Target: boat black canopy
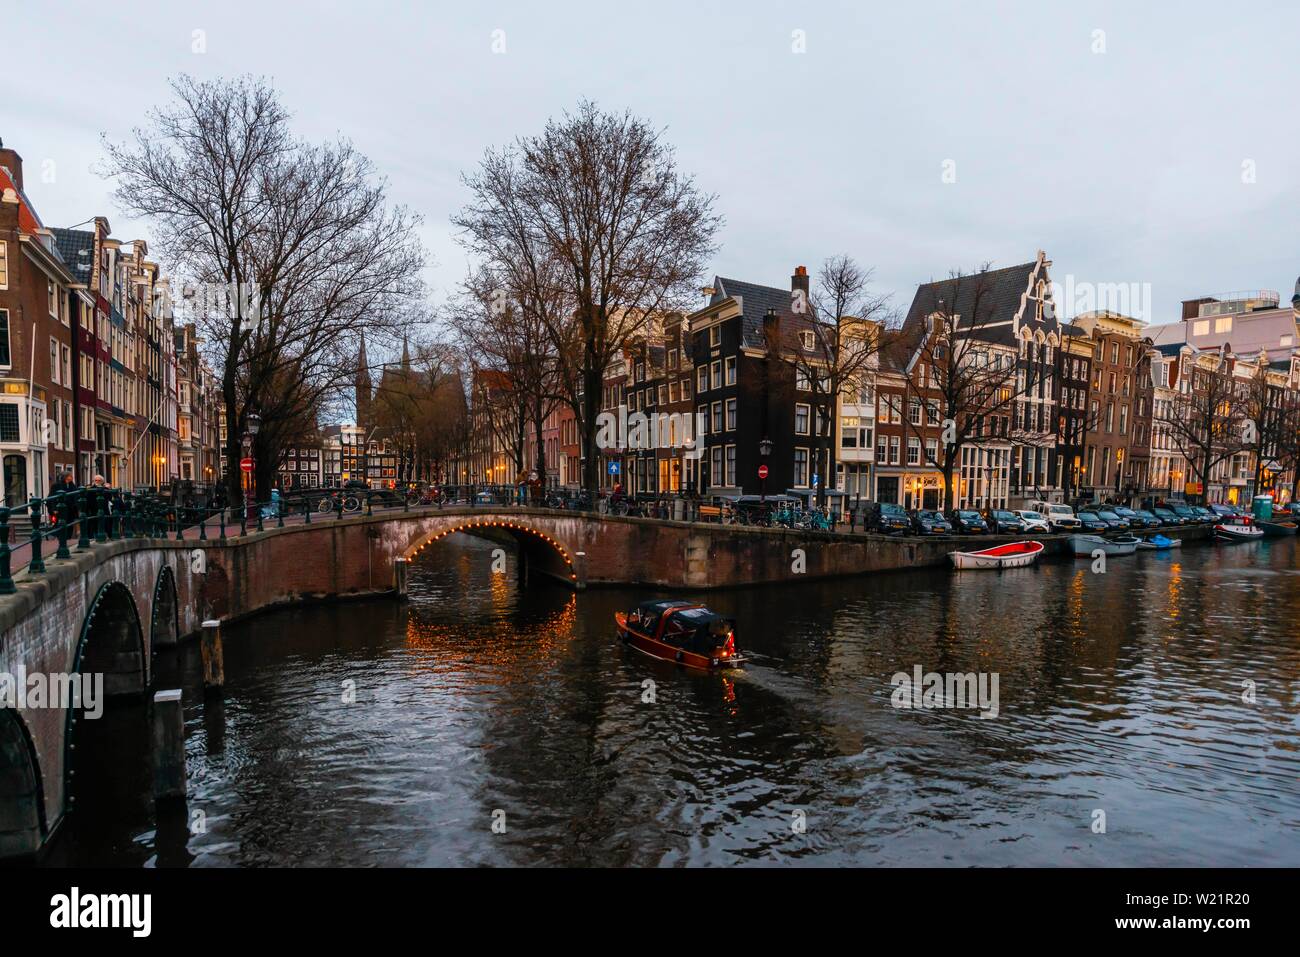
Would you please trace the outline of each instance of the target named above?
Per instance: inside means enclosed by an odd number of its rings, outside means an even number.
[[[727,634],[734,630],[734,621],[703,607],[692,607],[675,612],[662,639],[667,643],[702,654],[707,654],[720,644]]]

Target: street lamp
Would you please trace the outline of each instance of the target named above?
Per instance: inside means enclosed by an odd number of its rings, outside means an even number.
[[[255,411],[249,411],[246,415],[246,429],[242,437],[242,444],[245,458],[249,459],[254,468],[249,470],[247,479],[244,484],[245,502],[247,508],[248,492],[255,491],[253,484],[255,480],[255,460],[253,460],[253,447],[254,439],[260,430],[261,416]]]

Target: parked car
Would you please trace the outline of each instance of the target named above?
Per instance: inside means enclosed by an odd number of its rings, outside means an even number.
[[[1198,517],[1189,506],[1178,504],[1171,504],[1169,507],[1178,517],[1180,524],[1199,524],[1200,522]]]
[[[1027,533],[1050,533],[1052,529],[1048,519],[1042,514],[1036,511],[1027,509],[1014,512],[1025,524]]]
[[[1165,520],[1158,516],[1152,511],[1148,509],[1139,509],[1134,511],[1134,515],[1142,520],[1148,528],[1158,528],[1168,523]]]
[[[1001,534],[1022,534],[1027,530],[1024,521],[1013,511],[1001,509],[987,509],[984,514],[985,521],[990,531]]]
[[[1223,517],[1208,508],[1204,506],[1190,506],[1202,524],[1214,524],[1223,520]]]
[[[1182,523],[1182,519],[1170,508],[1163,506],[1154,506],[1151,510],[1154,515],[1158,518],[1166,525],[1177,525]]]
[[[912,525],[910,518],[902,507],[893,503],[868,502],[864,504],[864,528],[868,531],[889,535],[903,535],[911,531]]]
[[[1122,530],[1130,528],[1130,523],[1112,510],[1108,509],[1099,509],[1095,513],[1102,521],[1106,522],[1109,528],[1113,530]]]
[[[1121,518],[1127,520],[1130,528],[1159,527],[1160,522],[1153,517],[1149,520],[1138,512],[1132,509],[1122,506],[1117,506],[1111,510]]]
[[[1086,511],[1080,511],[1077,515],[1082,531],[1090,533],[1107,532],[1110,528],[1109,524],[1100,518],[1097,513]]]
[[[914,512],[911,516],[911,522],[912,530],[915,534],[924,535],[951,534],[953,529],[951,524],[939,511],[922,509]]]
[[[1216,503],[1209,506],[1210,511],[1214,513],[1220,519],[1236,517],[1244,514],[1241,510],[1233,506],[1221,503]]]
[[[1070,506],[1060,503],[1051,503],[1043,501],[1030,501],[1028,507],[1046,518],[1052,531],[1063,532],[1071,532],[1080,530],[1081,524]]]
[[[987,523],[978,511],[965,509],[955,510],[948,516],[956,532],[966,534],[980,534],[989,532]]]

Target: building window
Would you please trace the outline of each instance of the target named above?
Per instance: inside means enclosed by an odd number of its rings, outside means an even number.
[[[722,384],[721,373],[721,362],[716,360],[711,363],[711,368],[712,388],[715,389],[721,388]]]
[[[795,405],[794,429],[796,434],[803,435],[809,434],[810,412],[810,405],[800,403]]]
[[[0,242],[0,289],[5,289],[8,287],[7,274],[7,242]]]
[[[8,314],[7,310],[0,310],[0,366],[7,367],[11,365],[9,333]]]
[[[726,401],[726,427],[727,431],[735,431],[737,427],[737,399],[733,398]]]
[[[815,344],[815,339],[812,331],[805,330],[800,332],[800,337],[802,348],[806,351],[812,351]]]
[[[907,464],[910,466],[915,466],[920,464],[920,440],[915,437],[909,437],[908,441],[907,456]]]
[[[794,451],[794,482],[795,487],[808,487],[808,480],[809,450],[806,448],[796,448]]]
[[[720,326],[715,325],[709,329],[709,343],[710,347],[720,346]]]
[[[0,443],[18,443],[20,439],[20,425],[18,405],[14,403],[6,402],[0,404]]]
[[[735,487],[737,485],[736,478],[737,468],[736,445],[729,445],[725,447],[726,469],[726,485]]]
[[[730,356],[725,359],[725,385],[736,385],[736,357]]]
[[[702,366],[697,369],[697,381],[696,388],[697,394],[708,390],[708,367]]]

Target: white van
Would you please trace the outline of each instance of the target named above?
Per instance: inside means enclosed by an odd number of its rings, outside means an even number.
[[[1047,519],[1052,531],[1075,531],[1081,528],[1081,522],[1075,515],[1070,506],[1059,503],[1051,503],[1039,501],[1032,501],[1028,503],[1028,508],[1042,515]]]

